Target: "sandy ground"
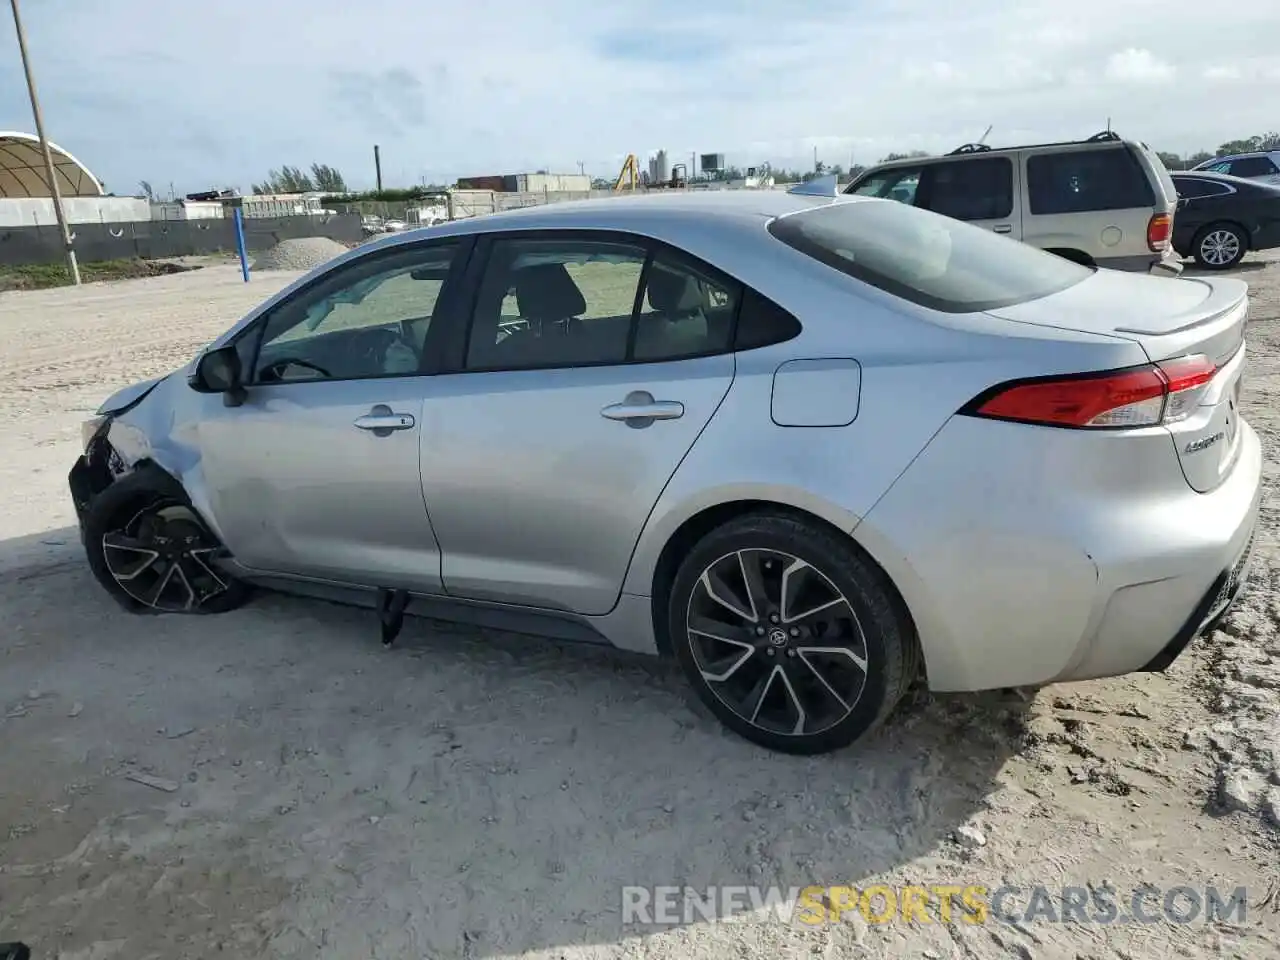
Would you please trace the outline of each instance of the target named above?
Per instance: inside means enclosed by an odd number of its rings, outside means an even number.
[[[76,535],[64,475],[78,452],[78,423],[116,386],[172,369],[291,275],[259,275],[246,287],[234,267],[212,267],[193,274],[0,297],[0,486],[5,492],[0,540],[0,940],[24,938],[41,958],[307,957],[556,958],[798,957],[1061,958],[1267,957],[1280,955],[1278,833],[1268,818],[1280,816],[1280,580],[1275,506],[1265,508],[1261,566],[1248,601],[1227,630],[1199,643],[1167,674],[983,697],[915,697],[872,741],[843,754],[806,760],[771,755],[735,739],[686,705],[678,676],[661,664],[415,619],[391,651],[384,651],[369,613],[271,594],[226,617],[140,619],[123,614],[89,578]],[[1137,885],[1248,888],[1250,907],[1244,920],[1171,924],[866,922],[856,911],[840,923],[813,927],[756,914],[734,923],[682,922],[659,929],[623,924],[622,886],[809,883],[1094,886],[1112,884],[1122,905]],[[1247,411],[1273,454],[1280,429],[1280,264],[1258,258],[1240,271],[1255,289]],[[161,778],[161,789],[128,779],[139,773]],[[1280,464],[1268,461],[1268,487],[1280,481]]]

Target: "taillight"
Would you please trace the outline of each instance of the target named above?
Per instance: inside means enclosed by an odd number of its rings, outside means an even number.
[[[1078,428],[1120,428],[1160,425],[1184,419],[1195,409],[1218,368],[1207,356],[1195,355],[1122,370],[1014,382],[995,388],[969,404],[961,413],[974,416],[1032,424]]]
[[[1159,251],[1168,249],[1171,238],[1173,219],[1171,214],[1156,214],[1150,218],[1147,229],[1147,240],[1150,250]]]

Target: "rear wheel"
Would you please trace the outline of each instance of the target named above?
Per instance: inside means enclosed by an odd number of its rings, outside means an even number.
[[[1226,223],[1208,225],[1200,231],[1194,242],[1193,256],[1198,264],[1206,269],[1223,270],[1232,268],[1242,260],[1248,249],[1248,240],[1242,229],[1234,224]]]
[[[757,514],[735,520],[707,535],[692,551],[678,570],[670,595],[668,623],[674,653],[698,697],[727,728],[764,747],[788,753],[815,754],[846,747],[878,725],[902,697],[913,678],[917,661],[914,632],[883,573],[846,537],[815,524],[783,514]]]
[[[249,588],[218,567],[222,547],[191,505],[179,483],[156,467],[145,467],[108,487],[93,501],[85,518],[85,545],[90,567],[97,580],[127,611],[141,613],[218,613],[236,608],[248,600]]]

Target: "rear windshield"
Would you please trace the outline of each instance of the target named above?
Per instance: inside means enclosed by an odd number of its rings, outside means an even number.
[[[773,237],[829,266],[888,293],[935,310],[952,313],[976,312],[1004,307],[1044,297],[1077,284],[1093,274],[1091,269],[967,223],[892,201],[854,199],[775,219],[768,228]]]

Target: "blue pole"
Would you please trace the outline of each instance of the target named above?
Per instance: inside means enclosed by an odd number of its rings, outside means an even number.
[[[242,209],[236,206],[233,210],[233,217],[237,249],[240,260],[244,282],[249,283],[249,268],[244,235]]]

